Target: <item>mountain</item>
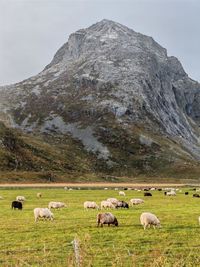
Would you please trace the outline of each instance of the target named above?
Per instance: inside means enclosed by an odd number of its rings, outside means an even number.
[[[77,142],[76,146],[90,162],[87,173],[106,174],[118,176],[135,176],[149,174],[153,176],[168,175],[177,175],[177,166],[195,166],[200,158],[199,131],[200,115],[200,84],[188,77],[177,58],[168,56],[166,49],[162,47],[150,37],[140,34],[118,23],[107,20],[103,20],[86,29],[82,29],[70,35],[68,41],[58,50],[50,64],[39,74],[14,85],[0,87],[0,119],[9,127],[20,129],[26,133],[37,136],[47,136],[46,142],[60,136]],[[70,145],[68,151],[74,152]],[[81,165],[77,163],[77,169]],[[74,165],[72,159],[70,164]]]

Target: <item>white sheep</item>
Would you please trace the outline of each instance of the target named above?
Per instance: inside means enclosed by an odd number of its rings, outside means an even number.
[[[37,198],[41,198],[42,197],[42,193],[40,192],[38,193],[37,194]]]
[[[176,196],[176,192],[174,191],[169,191],[171,192],[167,192],[166,195],[169,196]]]
[[[17,196],[16,199],[18,201],[22,201],[22,202],[26,200],[27,199],[23,196]]]
[[[105,208],[106,209],[110,208],[113,209],[116,207],[109,201],[102,201],[101,204],[101,209]]]
[[[108,201],[115,205],[116,203],[117,205],[118,200],[115,198],[108,198],[107,201]]]
[[[62,202],[49,202],[48,207],[49,209],[54,208],[52,209],[57,209],[61,208],[66,207],[66,204]]]
[[[131,199],[130,202],[132,206],[134,205],[138,205],[144,203],[144,200],[143,199],[135,198],[136,199]]]
[[[99,207],[96,203],[96,202],[89,201],[85,201],[83,207],[84,205],[84,209],[88,210],[89,209],[99,209]]]
[[[150,227],[152,225],[154,228],[154,230],[156,226],[159,227],[160,227],[160,222],[158,218],[153,214],[149,212],[145,212],[141,214],[140,219],[141,225],[143,225],[144,229],[145,230],[147,226]]]
[[[198,218],[199,226],[200,224],[200,215]]]
[[[125,192],[121,191],[119,191],[119,195],[121,196],[125,196]]]
[[[39,218],[50,219],[48,220],[53,220],[54,217],[52,212],[47,208],[36,208],[34,209],[34,213],[35,223]]]

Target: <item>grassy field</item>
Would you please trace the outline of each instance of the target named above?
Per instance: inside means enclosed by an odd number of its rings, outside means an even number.
[[[119,222],[119,227],[109,227],[105,226],[102,228],[96,228],[96,216],[98,212],[94,210],[86,211],[83,210],[83,202],[87,200],[94,200],[99,204],[101,200],[111,197],[115,197],[128,201],[134,197],[143,197],[143,192],[132,191],[126,191],[126,197],[118,197],[118,192],[113,190],[79,190],[67,191],[63,189],[0,189],[0,195],[4,197],[0,202],[1,209],[0,224],[0,266],[75,266],[75,260],[73,246],[71,242],[76,238],[79,242],[80,246],[80,266],[117,266],[125,267],[128,266],[192,266],[200,266],[200,244],[199,240],[200,232],[200,227],[197,220],[200,213],[200,199],[192,197],[193,192],[187,188],[183,189],[176,197],[170,197],[164,196],[163,192],[153,191],[153,196],[145,199],[145,203],[126,210],[115,210],[111,211],[117,218]],[[64,201],[68,206],[68,208],[53,211],[55,218],[54,222],[48,221],[44,221],[34,222],[33,211],[34,207],[46,207],[49,201]],[[153,228],[144,231],[139,222],[139,215],[146,210],[155,213],[159,218],[161,222],[162,228],[154,230]],[[22,211],[15,210],[11,210],[10,205],[17,195],[23,195],[27,198]],[[40,200],[36,198],[36,192],[42,192],[43,196]],[[189,191],[189,195],[185,197],[184,193],[187,189]]]

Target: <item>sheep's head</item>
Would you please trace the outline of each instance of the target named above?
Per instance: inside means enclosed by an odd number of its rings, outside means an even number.
[[[117,226],[118,226],[118,222],[116,218],[115,221],[114,225]]]

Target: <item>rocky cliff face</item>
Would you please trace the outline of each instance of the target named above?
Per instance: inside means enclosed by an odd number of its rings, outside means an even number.
[[[0,87],[0,118],[8,125],[19,128],[28,132],[70,135],[81,142],[85,150],[94,154],[97,158],[106,161],[108,166],[113,166],[117,161],[113,155],[114,147],[121,149],[119,144],[123,144],[123,140],[110,143],[111,137],[117,128],[126,140],[126,146],[131,147],[131,139],[134,134],[134,127],[138,126],[138,143],[142,140],[148,143],[152,136],[160,136],[167,140],[173,140],[183,153],[199,159],[200,155],[199,139],[200,97],[200,84],[189,78],[178,59],[174,57],[168,57],[166,49],[162,47],[151,38],[136,32],[118,23],[107,20],[103,20],[86,29],[82,29],[70,35],[68,42],[63,45],[55,55],[52,61],[42,72],[35,76],[16,84],[9,86]],[[158,140],[154,142],[159,144]]]

